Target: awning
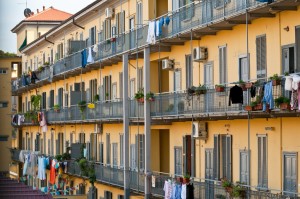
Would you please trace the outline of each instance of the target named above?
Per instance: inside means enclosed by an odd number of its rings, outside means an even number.
[[[22,44],[19,48],[18,50],[21,51],[27,44],[27,36],[26,36]]]

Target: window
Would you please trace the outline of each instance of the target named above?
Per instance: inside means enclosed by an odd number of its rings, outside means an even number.
[[[8,137],[10,136],[6,135],[0,135],[0,141],[8,141]]]
[[[50,90],[50,100],[49,107],[52,108],[54,107],[54,90]]]
[[[138,69],[138,74],[137,79],[138,83],[137,87],[138,85],[138,90],[144,89],[143,88],[143,68],[138,68],[137,71]]]
[[[268,188],[268,180],[267,163],[267,136],[265,135],[259,135],[257,136],[258,140],[258,187]]]
[[[266,35],[262,35],[264,36],[258,36],[256,39],[256,55],[257,73],[257,78],[265,78],[266,76],[266,42]]]
[[[130,83],[129,96],[132,100],[133,99],[135,95],[135,79],[134,78],[130,80]]]
[[[300,72],[300,58],[299,60],[300,54],[300,26],[296,26],[295,29],[295,37],[296,55],[295,53],[296,57],[296,67],[295,72]]]
[[[117,30],[116,31],[118,35],[119,35],[125,32],[125,11],[120,11],[122,12],[117,13],[116,18],[116,26]]]
[[[63,52],[63,43],[57,45],[56,60],[58,60],[62,59],[64,55]]]
[[[136,149],[135,151],[137,152],[136,157],[136,163],[137,161],[138,165],[135,166],[138,166],[140,170],[143,170],[145,166],[144,152],[145,146],[145,135],[141,134],[135,136],[135,145]]]
[[[79,133],[79,143],[84,144],[85,142],[85,133]]]
[[[103,142],[100,142],[99,145],[99,162],[102,163],[103,163],[104,158],[102,157],[104,156],[103,149]]]
[[[57,142],[56,145],[56,152],[57,156],[59,153],[60,155],[63,154],[64,150],[63,151],[64,147],[64,140],[63,136],[64,137],[62,132],[58,133],[58,139],[55,141]]]
[[[175,167],[174,165],[175,169],[175,175],[182,175],[182,148],[180,147],[175,147],[174,150],[174,161]]]
[[[60,107],[63,107],[63,88],[59,88],[58,91],[58,98],[57,102]]]
[[[9,69],[4,68],[0,68],[0,74],[7,74],[7,70]]]
[[[180,91],[181,89],[181,71],[180,69],[176,69],[178,70],[174,71],[174,91]]]
[[[135,144],[131,144],[130,147],[130,168],[133,170],[137,168],[136,165],[136,154],[135,147],[136,149]]]
[[[46,92],[43,92],[42,95],[42,100],[41,104],[42,106],[42,110],[45,110],[46,108],[46,101],[47,97],[46,96]]]
[[[97,146],[98,134],[96,133],[92,133],[90,136],[90,160],[95,161],[96,161],[97,153]]]
[[[109,40],[107,39],[111,38],[111,21],[110,19],[106,19],[103,23],[103,30],[104,36],[104,40]]]
[[[220,84],[228,83],[227,82],[227,47],[225,46],[221,46],[223,47],[219,47],[219,78]]]
[[[112,84],[111,75],[107,76],[106,75],[103,79],[103,92],[105,92],[101,95],[104,96],[104,100],[111,100],[111,86]]]
[[[4,108],[8,107],[8,102],[0,102],[0,108]]]
[[[117,83],[116,82],[112,84],[112,100],[116,100],[117,98]]]
[[[91,46],[95,44],[96,42],[96,26],[89,29],[89,45],[87,46]]]
[[[116,143],[112,143],[112,162],[113,160],[112,165],[113,167],[117,167],[118,165],[118,144]]]
[[[91,79],[89,83],[90,93],[90,100],[93,101],[95,100],[95,96],[97,95],[97,79],[92,79],[92,81]]]
[[[120,167],[123,167],[124,165],[124,159],[123,152],[123,148],[124,144],[123,146],[124,142],[124,134],[120,134]]]
[[[106,164],[109,165],[111,164],[111,151],[110,146],[111,148],[110,139],[110,134],[106,134]]]
[[[123,97],[123,72],[120,72],[119,75],[119,98],[122,99]]]
[[[186,55],[185,57],[186,73],[186,88],[191,88],[189,87],[193,86],[193,72],[192,57],[191,55]]]
[[[224,135],[214,135],[214,175],[216,179],[225,178],[229,180],[230,182],[232,179],[232,136],[230,135],[226,135],[222,134]]]
[[[138,2],[137,5],[137,28],[141,28],[143,25],[142,26],[143,22],[143,15],[142,8],[143,10],[142,2]]]

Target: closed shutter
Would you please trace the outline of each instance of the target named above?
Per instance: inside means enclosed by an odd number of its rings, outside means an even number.
[[[90,95],[91,91],[89,87],[87,90],[86,88],[86,100],[87,102],[91,102],[91,98],[92,99]]]
[[[181,89],[181,72],[182,71],[178,70],[174,72],[174,91],[180,91]]]
[[[256,38],[256,55],[257,73],[257,78],[262,78],[266,77],[266,36],[264,35]]]
[[[142,23],[143,25],[143,15],[142,8],[143,10],[142,6],[142,2],[138,2],[137,5],[137,23],[138,23],[137,27],[139,28],[143,26]]]
[[[116,18],[116,25],[117,31],[116,31],[118,35],[120,35],[124,33],[125,29],[125,11],[120,11],[122,12],[117,13]]]
[[[232,180],[232,169],[231,171],[232,166],[231,162],[232,156],[232,136],[230,135],[222,135],[221,138],[222,143],[222,147],[220,147],[222,154],[222,168],[223,174],[222,178],[225,178],[230,181]]]
[[[182,175],[182,151],[181,147],[175,147],[174,150],[174,159],[175,175]]]
[[[223,47],[219,47],[219,74],[220,84],[228,83],[227,82],[227,47],[225,46],[221,46]]]
[[[136,146],[135,144],[131,144],[130,147],[130,166],[132,170],[136,169]]]
[[[120,72],[119,75],[119,98],[122,99],[123,99],[123,72]]]
[[[138,68],[138,74],[137,78],[138,84],[138,90],[144,89],[143,88],[143,68]]]
[[[100,143],[99,144],[99,162],[102,163],[103,163],[103,158],[104,160],[103,156],[104,152],[103,154],[103,142],[102,142]]]
[[[123,153],[124,135],[122,134],[120,134],[120,167],[123,167],[124,165],[124,158]]]
[[[91,145],[90,147],[90,142],[87,142],[86,145],[87,154],[86,159],[88,160],[92,160],[90,159],[91,157],[91,149],[90,151]]]
[[[110,138],[110,134],[106,134],[106,164],[110,165],[111,163],[111,149]]]
[[[187,164],[186,150],[187,146],[186,145],[186,138],[187,137],[183,136],[183,151],[182,155],[183,163],[183,173],[184,175],[187,174],[187,169],[186,162]]]
[[[190,55],[186,55],[185,57],[186,73],[186,88],[190,88],[193,84],[193,71],[192,60],[192,56]]]
[[[268,186],[268,180],[267,163],[267,138],[265,135],[262,135],[258,136],[258,186],[260,187],[267,188]]]
[[[25,139],[26,138],[22,137],[22,149],[25,150]]]
[[[220,154],[219,151],[220,153],[219,146],[219,141],[220,135],[214,135],[214,145],[213,154],[214,152],[213,156],[214,160],[213,163],[214,175],[214,179],[219,179],[219,164],[220,166],[219,162],[219,158]]]
[[[59,140],[57,140],[59,139],[55,140],[56,146],[56,155],[59,155]]]
[[[104,199],[112,199],[112,192],[108,191],[105,191],[104,194]]]
[[[50,90],[50,108],[53,108],[54,106],[54,90]]]
[[[63,88],[59,88],[58,91],[58,103],[60,107],[63,107]]]

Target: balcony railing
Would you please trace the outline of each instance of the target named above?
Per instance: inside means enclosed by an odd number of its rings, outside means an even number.
[[[244,3],[246,1],[235,0],[229,1],[229,3],[218,5],[219,0],[211,0],[209,1],[197,2],[185,6],[158,18],[157,19],[169,17],[170,21],[169,25],[162,26],[162,35],[156,38],[159,40],[173,37],[174,36],[191,30],[192,29],[204,27],[214,22],[218,22],[246,12],[246,9],[253,9],[259,5],[263,5],[266,3],[253,0],[248,0],[248,4]],[[128,51],[137,49],[147,45],[148,25],[146,25],[135,30],[119,35],[114,39],[100,42],[98,45],[98,51],[94,56],[94,61],[96,62],[103,61],[104,59],[116,56]],[[64,73],[81,67],[81,52],[76,52],[58,61],[52,65],[53,69],[53,74],[51,68],[46,66],[45,70],[37,74],[38,79],[37,82],[48,79],[52,76],[57,76]],[[22,83],[21,79],[17,79],[12,82],[12,91],[16,91],[21,88],[27,86]]]
[[[230,88],[225,88],[224,92],[218,92],[213,89],[207,89],[205,94],[195,95],[197,94],[190,95],[186,92],[181,92],[161,93],[155,95],[155,100],[150,102],[150,114],[152,119],[164,117],[165,118],[175,118],[196,116],[199,115],[204,117],[208,115],[210,116],[237,115],[237,114],[246,115],[247,111],[244,110],[244,106],[250,104],[251,100],[255,102],[256,98],[250,98],[250,89],[243,91],[243,104],[233,104],[229,105]],[[123,116],[123,103],[121,99],[116,101],[103,101],[95,103],[95,108],[91,109],[87,107],[82,111],[80,109],[77,105],[60,109],[59,111],[50,110],[46,111],[46,118],[47,122],[52,123],[68,122],[70,123],[78,121],[93,122],[100,120],[103,121],[121,121]],[[144,103],[141,103],[134,99],[128,100],[129,112],[129,118],[132,120],[144,119]],[[273,86],[273,98],[274,100],[280,96],[289,96],[289,93],[284,91],[284,81],[281,85]],[[32,123],[27,118],[23,124],[37,125]],[[274,110],[279,110],[279,107],[274,106]],[[257,96],[259,95],[259,90],[256,88]],[[258,110],[257,113],[262,112],[262,110]]]
[[[191,181],[194,186],[194,198],[225,198],[228,194],[222,186],[222,183],[219,181],[207,179],[202,179],[192,178]],[[104,165],[100,163],[95,163],[95,167],[96,181],[107,184],[120,187],[124,187],[124,169],[116,167],[112,167],[108,165]],[[298,193],[284,192],[280,190],[271,189],[265,190],[261,190],[257,187],[250,187],[246,185],[242,185],[246,192],[246,196],[249,196],[249,198],[256,198],[258,197],[262,199],[272,198],[279,199],[285,198],[290,196],[294,197],[299,195]],[[156,172],[152,172],[150,178],[152,182],[150,189],[150,193],[154,196],[163,197],[164,195],[164,185],[165,181],[169,180],[173,181],[174,177],[178,177],[171,174]],[[130,178],[130,189],[136,191],[140,192],[144,192],[145,175],[143,172],[139,172],[132,170],[129,172]],[[87,176],[82,176],[78,165],[73,159],[68,165],[68,174],[75,175],[81,177],[85,177]]]

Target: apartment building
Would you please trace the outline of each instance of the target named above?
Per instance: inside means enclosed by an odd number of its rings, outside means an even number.
[[[17,125],[21,134],[18,149],[12,152],[17,162],[19,150],[39,151],[45,155],[53,157],[71,151],[67,172],[63,175],[69,182],[64,188],[75,187],[77,194],[87,193],[90,184],[81,172],[75,159],[81,158],[83,152],[88,161],[94,162],[97,196],[101,198],[139,197],[164,196],[164,180],[190,175],[194,185],[194,198],[222,198],[226,194],[220,183],[220,179],[243,183],[251,188],[247,193],[253,197],[298,196],[298,152],[297,125],[299,121],[297,102],[297,76],[300,69],[299,54],[299,9],[300,2],[292,0],[262,1],[248,0],[244,1],[232,0],[228,1],[208,0],[199,1],[135,0],[118,1],[95,1],[21,49],[23,63],[28,63],[38,57],[39,68],[33,67],[22,67],[23,73],[30,72],[30,76],[24,75],[17,80],[18,84],[11,92],[19,97],[19,112],[25,115],[25,121]],[[47,129],[36,122],[36,112],[43,112],[47,121]],[[293,97],[292,110],[280,109],[280,102],[289,101]],[[32,96],[40,96],[37,105],[31,102]],[[223,92],[217,92],[215,86],[223,85]],[[293,90],[287,87],[292,81],[295,86]],[[254,107],[249,110],[244,109],[250,104]],[[270,75],[277,84],[270,81]],[[76,192],[66,190],[70,195]],[[259,107],[262,103],[270,106]]]
[[[17,78],[17,71],[21,69],[21,57],[15,57],[1,57],[0,60],[1,93],[0,100],[0,118],[1,122],[0,141],[0,149],[2,153],[0,165],[0,172],[8,173],[10,164],[12,163],[9,150],[14,145],[17,140],[17,136],[16,132],[10,124],[11,120],[11,114],[17,111],[17,101],[16,97],[11,97],[11,78]]]

